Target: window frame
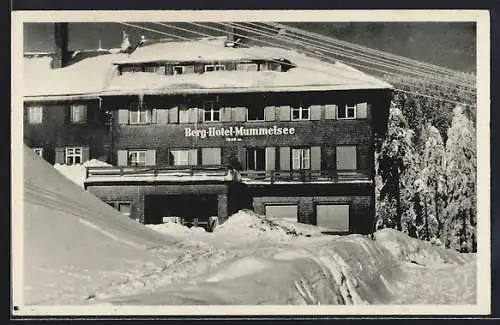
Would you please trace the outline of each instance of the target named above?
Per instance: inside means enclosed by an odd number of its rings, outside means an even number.
[[[44,150],[44,148],[42,147],[36,147],[32,148],[33,152],[37,155],[43,158]]]
[[[258,110],[256,111],[262,112],[262,119],[249,119],[250,108],[247,107],[246,112],[246,121],[249,122],[260,122],[265,121],[265,112],[264,108]]]
[[[73,165],[82,164],[83,162],[83,147],[67,147],[65,148],[65,152],[64,159],[65,165]],[[77,163],[75,158],[79,158],[80,162]],[[69,162],[69,158],[72,158],[72,162],[70,164]],[[79,150],[79,153],[77,153],[77,150]]]
[[[130,217],[132,209],[132,202],[130,201],[117,201],[119,202],[115,202],[116,209],[115,207],[115,209],[123,215],[129,217]],[[129,212],[127,213],[122,212],[120,209],[122,205],[128,205],[129,209]]]
[[[217,103],[214,101],[208,101],[203,103],[202,107],[203,111],[203,122],[209,122],[207,123],[217,122],[221,122],[221,108],[217,108]],[[206,118],[206,114],[210,112],[210,118],[208,121]],[[216,121],[214,118],[216,112],[218,114],[218,118]],[[207,109],[207,104],[211,104],[211,108]]]
[[[87,111],[88,109],[86,104],[71,104],[70,109],[70,119],[71,123],[78,124],[82,124],[87,122]],[[77,119],[78,115],[82,119]],[[78,110],[74,110],[77,109],[78,107]]]
[[[292,147],[291,150],[291,166],[290,166],[292,171],[311,170],[311,148],[309,147]],[[295,164],[296,158],[294,154],[295,152],[299,152],[298,159],[299,164],[299,168],[295,168]],[[307,161],[307,168],[305,165],[304,161]],[[304,152],[307,152],[307,155],[304,155]]]
[[[204,72],[208,72],[221,71],[225,71],[225,65],[221,64],[208,64],[204,65]],[[214,69],[209,71],[206,69],[208,68],[210,68],[209,67]]]
[[[307,106],[301,105],[299,106],[291,107],[291,111],[290,109],[291,115],[291,120],[294,121],[305,121],[310,120],[311,117],[310,106]],[[299,116],[298,118],[294,118],[294,111],[298,111],[299,112]],[[307,111],[307,118],[304,118],[303,115],[304,115],[303,112],[306,111]]]
[[[357,104],[348,103],[347,104],[339,105],[337,107],[337,119],[342,120],[355,119],[357,118],[356,105]],[[345,115],[345,117],[341,117],[339,113],[342,108]],[[353,113],[350,117],[348,113],[351,108]]]
[[[130,125],[138,125],[151,124],[151,121],[152,109],[142,108],[139,108],[135,109],[129,109],[129,117],[128,115]],[[138,120],[139,121],[133,121],[133,114],[137,114]],[[145,113],[144,117],[145,121],[141,120],[142,113]]]
[[[43,122],[43,106],[39,105],[32,105],[28,106],[28,120],[29,124],[42,124]]]
[[[137,149],[139,150],[128,150],[127,153],[127,166],[134,167],[145,167],[146,165],[146,160],[147,150],[143,150]],[[138,164],[141,163],[140,159],[139,159],[142,154],[144,158],[143,163],[144,164]],[[136,155],[136,160],[133,160],[132,156]],[[132,163],[135,162],[135,164]]]
[[[181,75],[186,74],[186,70],[189,66],[190,69],[191,67],[193,71],[192,71],[194,74],[194,65],[174,65],[172,69],[173,73],[173,75]],[[181,69],[181,73],[179,73],[175,70],[179,68]]]
[[[186,164],[177,164],[175,160],[170,164],[173,166],[192,166],[196,165],[189,161],[189,151],[192,149],[180,149],[177,148],[173,149],[169,149],[169,155],[172,154],[173,156],[173,152],[181,152],[186,154],[186,160],[185,158]]]
[[[245,156],[246,162],[246,170],[255,171],[266,171],[267,160],[266,149],[265,147],[248,147],[250,148],[246,148],[246,158]],[[264,158],[262,169],[257,169],[258,161],[257,156],[257,152],[258,150],[263,152]],[[254,166],[254,168],[253,169],[249,168],[250,163],[249,162],[249,156],[252,151],[253,153],[252,158]]]
[[[259,66],[257,63],[249,62],[241,62],[236,64],[236,71],[247,71],[245,72],[254,71],[259,71]],[[249,70],[250,65],[251,66],[255,66],[255,70]],[[245,69],[239,69],[239,67],[243,67],[241,66],[245,66]]]

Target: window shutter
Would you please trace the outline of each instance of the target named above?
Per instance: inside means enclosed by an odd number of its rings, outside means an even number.
[[[127,166],[128,164],[127,150],[118,150],[117,155],[117,162],[118,166]]]
[[[277,108],[279,111],[279,120],[282,121],[289,121],[291,118],[290,106],[280,106]]]
[[[275,121],[275,110],[276,110],[275,106],[266,106],[264,110],[265,121]]]
[[[275,147],[266,147],[266,170],[271,170],[271,171],[276,169],[275,166],[275,159],[276,161],[275,152]]]
[[[367,118],[367,103],[365,102],[361,103],[358,103],[356,106],[356,110],[357,110],[356,114],[356,118]]]
[[[310,108],[311,120],[320,120],[321,118],[321,114],[322,106],[320,105],[311,105]]]
[[[247,108],[245,107],[234,107],[233,109],[235,117],[234,121],[235,120],[237,122],[244,122],[246,119],[246,112]]]
[[[247,160],[246,153],[246,148],[244,147],[239,147],[238,150],[238,158],[239,162],[241,165],[242,170],[246,170],[247,163],[246,158]]]
[[[64,164],[65,162],[65,149],[63,148],[56,148],[55,151],[55,163],[60,164]]]
[[[221,110],[221,121],[224,122],[231,122],[231,111],[232,111],[231,107],[222,107]]]
[[[325,119],[336,119],[337,105],[333,104],[328,104],[330,105],[325,105]]]
[[[202,164],[205,165],[220,165],[221,163],[221,149],[219,148],[202,148]]]
[[[156,124],[157,122],[157,109],[152,109],[151,112],[151,122],[152,124]]]
[[[203,109],[193,108],[194,115],[193,118],[195,122],[203,122],[204,118],[204,111]],[[196,119],[197,117],[197,121]]]
[[[124,125],[129,123],[129,111],[126,109],[120,109],[118,112],[118,121],[120,125]]]
[[[169,75],[173,75],[173,66],[171,65],[166,65],[165,70],[165,74]]]
[[[146,166],[155,166],[156,164],[156,150],[147,150],[146,153],[146,160],[145,162]]]
[[[198,150],[196,149],[190,149],[188,152],[188,157],[189,165],[198,165]]]
[[[82,150],[82,163],[87,161],[90,160],[90,152],[89,147],[83,147]]]
[[[337,146],[336,154],[337,170],[355,170],[357,167],[357,154],[356,147],[354,146]]]
[[[167,124],[169,120],[169,110],[167,109],[156,109],[156,119],[158,124]]]
[[[280,170],[287,171],[291,170],[290,169],[290,147],[280,147]]]
[[[319,146],[313,146],[312,148],[311,146],[311,151],[310,162],[311,170],[321,170],[321,147]]]
[[[197,113],[197,109],[192,107],[187,109],[188,119],[188,123],[196,123],[198,119]]]
[[[168,116],[169,123],[178,123],[178,108],[177,106],[169,109],[169,118]]]

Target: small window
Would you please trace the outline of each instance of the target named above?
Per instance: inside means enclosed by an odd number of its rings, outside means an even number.
[[[205,102],[203,106],[204,114],[203,112],[204,122],[216,122],[220,121],[220,109],[216,107],[216,103],[214,102]]]
[[[338,119],[355,119],[356,117],[356,105],[354,104],[345,104],[347,105],[342,105],[338,106],[338,115],[337,113]]]
[[[34,153],[39,156],[42,157],[43,157],[43,148],[33,148]]]
[[[131,208],[131,203],[129,202],[119,202],[118,204],[118,208],[119,212],[126,216],[130,216]]]
[[[29,117],[28,115],[29,123],[32,124],[38,124],[42,123],[43,117],[43,107],[41,106],[29,106]]]
[[[132,151],[128,151],[128,165],[131,166],[146,166],[146,151],[144,150],[136,150]]]
[[[153,73],[161,74],[165,74],[165,66],[161,66],[157,65],[159,66],[145,66],[144,68],[144,72]]]
[[[304,107],[300,106],[298,107],[293,107],[292,110],[292,120],[309,120],[310,118],[310,108],[308,107]]]
[[[194,66],[174,66],[173,69],[174,75],[183,74],[195,73],[194,72]]]
[[[81,164],[83,159],[83,148],[79,147],[75,147],[73,148],[66,148],[65,151],[65,164],[68,165]]]
[[[71,122],[74,123],[82,123],[86,122],[87,116],[87,106],[85,105],[71,105]]]
[[[248,109],[247,110],[247,121],[263,121],[265,118],[264,109],[259,107],[252,107]]]
[[[247,162],[246,167],[247,165],[247,170],[264,171],[266,168],[266,159],[265,148],[248,148],[246,152],[247,154]]]
[[[336,151],[336,160],[337,170],[342,171],[353,171],[357,169],[357,159],[356,146],[337,146]]]
[[[310,148],[295,148],[293,149],[292,150],[292,169],[295,170],[305,170],[310,169]]]
[[[258,65],[255,63],[238,63],[236,67],[236,70],[241,71],[258,71]]]
[[[146,124],[150,123],[151,111],[152,110],[142,109],[138,109],[134,110],[130,110],[129,113],[129,123],[132,124]]]
[[[205,72],[218,71],[223,71],[225,70],[225,66],[220,64],[215,64],[217,65],[205,65],[205,69],[204,70]]]

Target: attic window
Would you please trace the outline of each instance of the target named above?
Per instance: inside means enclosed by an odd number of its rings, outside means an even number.
[[[181,74],[194,73],[194,66],[175,66],[173,67],[174,75]]]

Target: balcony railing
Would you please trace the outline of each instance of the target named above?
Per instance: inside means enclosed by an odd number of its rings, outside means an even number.
[[[86,167],[86,182],[99,181],[127,180],[148,181],[183,181],[204,180],[242,182],[247,183],[263,182],[272,184],[278,182],[334,182],[338,183],[347,182],[372,182],[371,178],[366,173],[354,172],[318,171],[304,170],[282,171],[255,171],[247,170],[239,172],[230,168],[218,165],[216,166],[174,166],[116,167],[112,166],[100,167]]]

